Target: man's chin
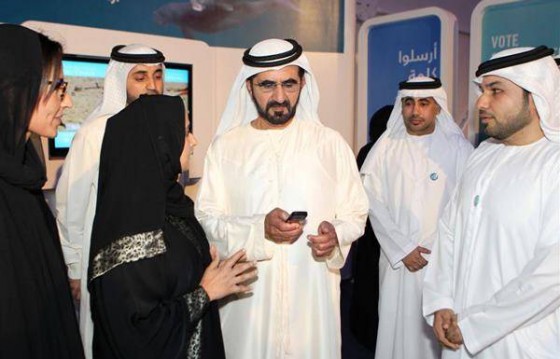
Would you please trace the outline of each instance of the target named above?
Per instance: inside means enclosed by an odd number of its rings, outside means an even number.
[[[293,117],[287,117],[282,116],[278,117],[274,116],[268,116],[264,119],[270,124],[276,126],[280,126],[285,124],[289,122]]]

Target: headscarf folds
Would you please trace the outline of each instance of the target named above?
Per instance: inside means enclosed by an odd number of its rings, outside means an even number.
[[[360,172],[365,175],[374,171],[373,160],[374,154],[380,151],[385,151],[389,143],[400,146],[403,156],[407,156],[411,164],[417,169],[412,172],[421,173],[420,167],[427,165],[423,154],[419,152],[416,146],[409,141],[402,114],[402,99],[407,97],[420,98],[433,98],[440,107],[440,111],[436,118],[436,134],[438,139],[434,141],[432,145],[432,152],[446,152],[445,146],[449,143],[456,143],[455,139],[458,137],[464,139],[464,135],[453,119],[448,109],[447,102],[447,95],[439,80],[434,78],[420,76],[404,82],[400,82],[399,89],[394,106],[388,121],[386,130],[376,143],[370,152],[363,165]]]
[[[560,72],[552,56],[552,51],[543,46],[535,48],[526,47],[503,50],[492,56],[490,60],[481,64],[474,80],[475,84],[481,84],[483,77],[491,75],[505,78],[531,93],[540,119],[540,124],[545,136],[550,140],[560,144]]]
[[[308,120],[320,123],[318,115],[319,92],[317,83],[307,58],[302,52],[301,47],[293,40],[269,39],[260,42],[245,52],[244,59],[250,59],[242,67],[233,85],[224,111],[221,117],[220,123],[215,136],[219,136],[233,128],[246,124],[255,119],[258,115],[254,104],[245,84],[247,79],[259,73],[271,70],[279,70],[287,66],[295,65],[305,70],[305,85],[301,92],[295,117],[300,120]]]
[[[112,116],[120,111],[126,106],[127,100],[127,80],[129,72],[137,65],[141,64],[149,66],[155,66],[162,65],[165,58],[161,52],[157,50],[141,44],[132,44],[127,46],[119,45],[115,46],[112,50],[111,55],[104,82],[103,98],[101,103],[97,107],[88,117],[84,122],[100,117]]]
[[[406,129],[404,123],[402,115],[402,99],[407,97],[420,98],[427,98],[432,97],[440,107],[441,111],[437,116],[437,125],[445,132],[451,134],[451,133],[463,135],[461,130],[456,124],[448,109],[447,98],[446,93],[438,79],[420,76],[406,82],[402,82],[390,117],[387,126],[387,134],[393,135],[406,133]],[[431,84],[439,82],[439,86],[436,87]],[[423,87],[421,84],[427,84]]]

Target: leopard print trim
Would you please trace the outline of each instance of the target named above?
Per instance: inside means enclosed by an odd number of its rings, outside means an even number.
[[[206,292],[202,287],[198,287],[195,291],[183,295],[187,305],[189,322],[197,322],[194,332],[188,341],[187,350],[187,358],[192,359],[198,359],[202,358],[202,317],[210,302],[209,298]]]
[[[133,235],[122,237],[112,243],[107,247],[99,252],[92,260],[92,268],[90,281],[104,274],[122,264],[137,261],[141,259],[150,258],[166,252],[166,247],[163,236],[163,231],[159,229],[154,231],[140,233]]]
[[[201,338],[202,328],[202,322],[201,320],[197,322],[196,328],[188,342],[187,353],[187,359],[202,359],[202,342]]]

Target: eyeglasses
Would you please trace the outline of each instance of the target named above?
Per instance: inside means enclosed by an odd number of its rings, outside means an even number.
[[[61,100],[64,100],[68,86],[68,82],[61,78],[55,82],[51,81],[48,81],[48,84],[51,85],[54,83],[54,89],[55,91],[59,91],[59,95]]]
[[[300,86],[300,82],[291,79],[281,82],[276,82],[265,80],[259,83],[254,84],[259,88],[261,92],[266,93],[271,93],[275,90],[277,86],[281,86],[283,90],[287,93],[294,93],[298,91]]]

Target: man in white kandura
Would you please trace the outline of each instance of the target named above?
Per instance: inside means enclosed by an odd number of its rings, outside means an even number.
[[[258,276],[251,296],[238,296],[224,304],[220,310],[226,356],[233,359],[294,357],[300,359],[341,358],[341,334],[339,302],[340,268],[343,264],[352,242],[363,233],[367,214],[367,199],[362,187],[353,152],[337,132],[321,125],[317,113],[319,96],[316,81],[300,45],[293,40],[270,39],[261,42],[245,52],[243,66],[235,82],[215,138],[208,152],[196,206],[196,213],[209,239],[225,257],[244,247],[249,260],[257,260]],[[291,211],[308,211],[307,220],[286,221]]]
[[[379,262],[379,325],[376,349],[376,359],[421,359],[438,358],[441,351],[422,315],[421,297],[424,271],[436,233],[438,219],[463,171],[465,163],[473,148],[454,121],[447,108],[447,96],[438,78],[418,77],[399,84],[399,91],[385,132],[371,150],[361,169],[364,185],[370,204],[369,214],[373,229],[381,246],[382,252]]]
[[[560,101],[560,73],[551,55],[554,51],[543,46],[536,48],[520,48],[503,50],[479,66],[475,83],[479,86],[480,94],[476,104],[481,122],[490,139],[482,143],[469,159],[464,175],[440,222],[437,240],[424,282],[423,311],[439,340],[444,346],[443,358],[485,358],[489,359],[560,358]]]
[[[86,358],[93,358],[91,349],[93,334],[93,324],[91,319],[89,295],[87,289],[87,277],[91,231],[96,208],[98,172],[100,152],[107,119],[119,112],[127,105],[138,98],[142,94],[159,94],[163,93],[164,73],[164,55],[159,51],[143,45],[133,44],[126,46],[120,45],[113,48],[104,83],[103,101],[87,118],[76,134],[66,158],[56,191],[56,205],[57,219],[65,261],[68,267],[68,271],[73,297],[80,302],[80,327]]]

